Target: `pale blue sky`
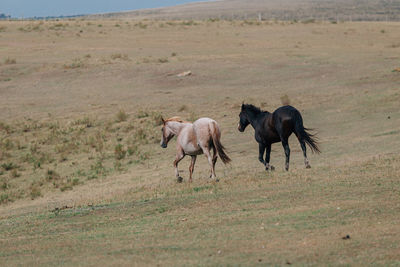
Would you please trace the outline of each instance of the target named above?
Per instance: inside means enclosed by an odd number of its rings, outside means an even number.
[[[70,15],[87,14],[113,12],[138,9],[159,7],[170,6],[198,1],[200,0],[0,0],[0,13],[4,13],[13,17],[25,18],[37,16],[38,17],[53,16]]]

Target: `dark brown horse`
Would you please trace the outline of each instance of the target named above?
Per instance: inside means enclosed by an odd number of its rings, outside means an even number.
[[[243,132],[248,125],[251,124],[255,131],[255,138],[259,145],[259,161],[265,165],[267,171],[269,169],[273,170],[275,168],[269,164],[270,161],[271,143],[281,142],[284,148],[286,159],[285,169],[289,170],[290,147],[289,149],[288,138],[294,132],[300,143],[304,157],[304,161],[306,168],[311,168],[311,167],[307,158],[305,143],[309,146],[313,152],[320,153],[320,150],[313,134],[308,133],[311,130],[304,127],[302,117],[298,110],[291,106],[283,106],[277,109],[272,113],[264,111],[253,105],[249,104],[242,104],[241,111],[239,115],[240,119],[238,126],[238,131]],[[264,161],[264,154],[266,150],[266,155]]]

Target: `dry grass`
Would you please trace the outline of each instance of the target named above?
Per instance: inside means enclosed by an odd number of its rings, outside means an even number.
[[[398,108],[399,88],[398,58],[395,54],[399,38],[398,23],[296,23],[276,21],[227,21],[215,19],[207,21],[148,21],[126,23],[122,21],[98,21],[0,22],[7,29],[1,33],[0,44],[10,59],[18,58],[18,64],[1,64],[0,69],[0,241],[0,262],[6,265],[265,265],[399,265],[398,198],[400,189],[399,180],[400,112]],[[291,171],[283,172],[284,154],[280,144],[273,145],[271,161],[277,171],[265,173],[257,158],[257,147],[251,128],[240,134],[236,128],[242,100],[271,111],[289,101],[301,111],[305,126],[317,129],[323,153],[318,156],[309,154],[312,170],[304,169],[301,151],[295,137],[291,137]],[[179,164],[184,183],[176,184],[172,165],[175,155],[175,140],[163,151],[159,146],[161,115],[165,118],[177,115],[189,120],[205,116],[215,118],[222,128],[222,142],[233,161],[228,167],[217,162],[218,184],[208,179],[209,171],[205,157],[198,157],[192,184],[187,183],[189,158]],[[194,75],[179,78],[174,75],[189,69]],[[158,60],[167,58],[168,62],[163,64]]]

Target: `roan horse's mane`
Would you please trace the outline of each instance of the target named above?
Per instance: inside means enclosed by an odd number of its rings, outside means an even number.
[[[188,123],[188,121],[185,121],[180,118],[181,117],[175,116],[170,118],[169,118],[164,121],[164,123],[168,122],[173,121],[181,123]]]

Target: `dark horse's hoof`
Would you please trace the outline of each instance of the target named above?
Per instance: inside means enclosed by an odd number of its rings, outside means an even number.
[[[179,176],[177,179],[178,184],[179,183],[182,183],[183,182],[183,178]]]
[[[266,167],[266,171],[271,170],[269,171],[274,171],[275,169],[275,167],[271,165],[267,166]]]

